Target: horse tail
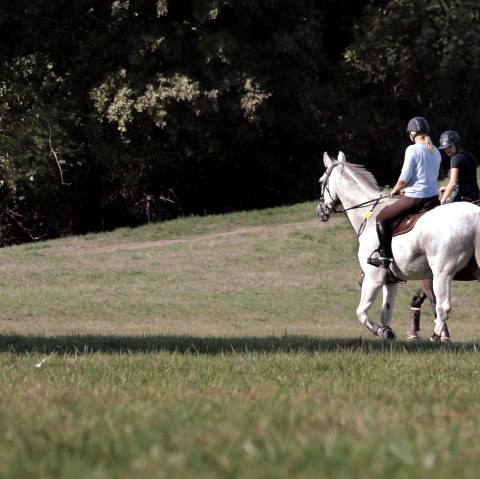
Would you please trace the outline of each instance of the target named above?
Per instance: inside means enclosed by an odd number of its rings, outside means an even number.
[[[475,247],[474,256],[470,262],[469,265],[473,274],[477,280],[480,280],[480,210],[475,217],[475,240],[474,245]]]

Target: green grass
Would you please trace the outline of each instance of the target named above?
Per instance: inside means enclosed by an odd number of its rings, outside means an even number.
[[[339,215],[324,225],[315,220],[314,203],[232,215],[181,219],[156,225],[1,249],[0,380],[0,478],[371,478],[475,478],[480,448],[476,439],[480,424],[478,352],[480,333],[477,317],[477,284],[455,284],[450,331],[455,342],[445,346],[423,341],[415,345],[405,342],[410,299],[418,284],[401,285],[393,325],[400,339],[392,344],[379,341],[355,319],[355,311],[359,298],[356,238],[346,219]],[[432,316],[427,305],[423,314],[422,335],[426,339],[432,330]]]
[[[439,477],[474,477],[479,449],[476,439],[480,420],[480,406],[473,400],[479,393],[477,354],[460,350],[358,346],[324,351],[231,352],[222,354],[126,353],[53,354],[37,369],[39,355],[30,353],[2,355],[2,401],[0,410],[3,438],[0,450],[0,476],[5,477],[166,477],[262,477],[281,478],[304,477]]]

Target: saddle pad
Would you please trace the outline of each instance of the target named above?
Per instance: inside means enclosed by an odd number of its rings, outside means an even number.
[[[416,214],[407,216],[401,220],[397,227],[394,230],[392,236],[396,236],[410,232],[413,228],[419,218],[424,215],[428,211],[422,211]]]

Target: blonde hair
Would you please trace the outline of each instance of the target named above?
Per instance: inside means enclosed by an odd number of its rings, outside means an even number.
[[[427,134],[419,134],[414,137],[416,138],[418,137],[426,146],[430,154],[433,154],[435,148],[429,135]]]

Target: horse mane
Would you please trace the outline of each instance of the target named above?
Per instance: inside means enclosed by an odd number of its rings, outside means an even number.
[[[368,171],[363,165],[359,165],[346,162],[345,165],[346,169],[351,173],[354,178],[366,187],[372,189],[376,189],[374,190],[380,191],[380,187],[378,185],[377,181],[371,172]]]

